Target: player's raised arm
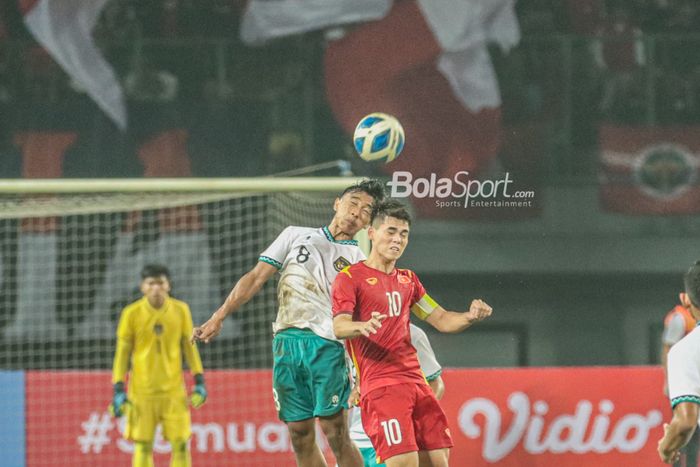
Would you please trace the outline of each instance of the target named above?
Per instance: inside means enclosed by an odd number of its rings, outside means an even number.
[[[426,318],[426,321],[441,332],[448,333],[455,333],[463,331],[472,325],[488,317],[492,314],[492,308],[480,299],[476,299],[471,302],[470,309],[466,312],[458,312],[448,311],[438,305]]]
[[[220,308],[213,313],[209,320],[202,325],[194,328],[192,336],[192,342],[199,341],[208,343],[221,332],[225,318],[251,299],[255,296],[266,282],[278,271],[277,267],[260,260],[255,267],[239,279]]]
[[[468,312],[460,312],[448,311],[443,308],[431,297],[427,293],[421,282],[415,273],[411,272],[410,279],[413,283],[414,289],[411,308],[411,312],[421,319],[426,321],[441,332],[448,333],[455,333],[463,331],[475,323],[483,320],[492,314],[492,308],[481,299],[476,299],[472,301]]]

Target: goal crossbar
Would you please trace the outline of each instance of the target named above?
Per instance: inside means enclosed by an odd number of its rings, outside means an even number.
[[[11,194],[48,194],[93,193],[133,193],[156,192],[188,192],[192,193],[215,192],[269,192],[303,191],[312,192],[341,190],[350,185],[361,180],[361,177],[249,177],[245,178],[138,178],[110,179],[0,179],[0,193]]]

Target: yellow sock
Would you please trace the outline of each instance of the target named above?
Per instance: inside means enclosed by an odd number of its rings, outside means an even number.
[[[152,452],[152,442],[134,442],[134,449],[132,467],[154,467],[153,457]]]
[[[183,441],[175,441],[171,442],[172,449],[170,467],[191,467],[191,458],[189,450],[187,440]]]

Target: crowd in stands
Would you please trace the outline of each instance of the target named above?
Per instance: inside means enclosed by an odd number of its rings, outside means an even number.
[[[186,131],[178,137],[191,158],[190,174],[235,176],[258,175],[346,155],[344,149],[316,152],[316,160],[304,160],[306,137],[303,126],[309,121],[299,114],[307,111],[318,129],[314,146],[332,147],[341,133],[323,103],[319,62],[320,34],[255,50],[243,46],[237,37],[245,0],[166,0],[150,2],[114,0],[106,6],[94,35],[121,80],[128,101],[130,132],[121,135],[83,92],[32,39],[14,2],[0,2],[0,168],[4,176],[21,176],[21,150],[17,145],[16,133],[28,130],[55,130],[75,132],[78,140],[66,151],[63,176],[103,176],[107,165],[115,176],[143,174],[145,146],[164,132]],[[599,121],[668,125],[700,123],[700,37],[695,26],[700,23],[700,3],[695,0],[518,0],[516,6],[523,37],[522,44],[507,55],[494,57],[503,96],[504,121],[526,121],[564,112],[562,93],[570,92],[569,110],[575,123],[574,144],[587,144]],[[309,83],[318,90],[312,107],[304,108],[303,90]],[[111,162],[84,163],[85,156],[98,150]],[[231,147],[239,156],[235,164],[230,164]],[[560,89],[568,74],[571,82],[569,90]],[[111,142],[105,149],[104,137]]]
[[[283,125],[278,116],[301,83],[280,69],[299,57],[294,44],[268,48],[261,52],[244,49],[237,39],[241,4],[234,0],[140,2],[119,0],[108,3],[94,31],[95,40],[120,79],[127,102],[129,123],[127,134],[120,133],[84,92],[33,39],[23,22],[21,12],[9,2],[3,2],[0,12],[0,121],[0,151],[4,176],[27,176],[27,148],[18,146],[18,134],[38,131],[72,133],[76,139],[64,152],[60,172],[65,177],[100,176],[135,176],[155,170],[151,175],[247,176],[269,173],[268,160],[257,156],[267,151],[270,132]],[[189,155],[188,167],[178,169],[183,151]],[[170,160],[143,160],[152,157],[161,157],[162,153],[170,154]],[[263,71],[262,75],[254,79],[253,70]],[[234,164],[231,160],[231,153],[238,155]],[[96,153],[102,154],[100,159],[89,156]],[[284,161],[276,169],[285,170]]]
[[[525,37],[540,37],[553,34],[568,34],[580,39],[572,44],[573,58],[574,101],[583,105],[574,105],[575,111],[585,113],[578,120],[584,129],[587,121],[605,120],[625,123],[670,125],[700,123],[700,56],[697,52],[700,42],[697,26],[700,22],[700,3],[694,0],[573,0],[566,2],[544,0],[520,0],[518,6],[520,23]],[[597,109],[585,104],[598,101]],[[563,56],[551,66],[561,66]],[[547,76],[557,75],[556,71],[546,71]],[[545,48],[550,57],[557,53]]]
[[[556,0],[518,0],[516,6],[522,31],[527,35],[558,33],[572,33],[584,35],[593,35],[608,21],[623,11],[629,21],[645,33],[651,34],[666,33],[697,33],[696,23],[700,14],[700,4],[693,0],[569,0],[564,2]]]

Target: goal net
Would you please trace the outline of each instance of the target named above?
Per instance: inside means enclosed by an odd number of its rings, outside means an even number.
[[[260,179],[184,180],[3,181],[0,186],[0,381],[6,394],[0,400],[0,452],[8,453],[9,465],[129,465],[133,445],[121,438],[125,420],[111,418],[107,412],[112,393],[110,380],[116,328],[122,307],[139,298],[140,269],[147,263],[162,263],[170,269],[173,288],[172,295],[190,304],[195,325],[203,323],[221,304],[237,279],[256,264],[259,253],[288,225],[323,226],[332,219],[332,202],[342,189],[358,180],[353,178],[264,178]],[[285,426],[277,419],[271,392],[271,325],[276,313],[276,280],[269,282],[254,299],[227,320],[221,335],[209,345],[199,345],[210,397],[200,410],[192,410],[193,432],[191,448],[194,465],[293,465],[293,457]],[[156,465],[168,465],[169,447],[159,435],[155,443]],[[186,373],[187,386],[192,378]]]

